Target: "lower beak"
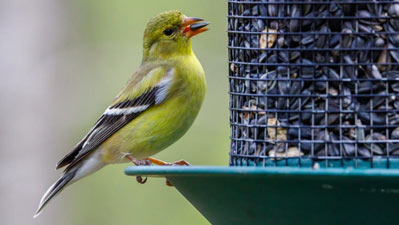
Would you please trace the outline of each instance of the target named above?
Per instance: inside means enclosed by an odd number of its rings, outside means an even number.
[[[183,22],[183,24],[182,33],[189,38],[190,38],[200,33],[204,32],[208,30],[209,29],[205,27],[210,23],[206,22],[200,22],[204,20],[200,18],[190,17],[184,17]]]

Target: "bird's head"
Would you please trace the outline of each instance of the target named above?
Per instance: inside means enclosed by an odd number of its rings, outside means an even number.
[[[151,19],[148,23],[144,33],[143,48],[143,61],[157,59],[172,58],[175,56],[179,56],[192,53],[191,44],[191,37],[195,36],[195,35],[208,30],[205,26],[209,24],[202,19],[193,17],[188,17],[179,11],[168,11],[160,14]]]

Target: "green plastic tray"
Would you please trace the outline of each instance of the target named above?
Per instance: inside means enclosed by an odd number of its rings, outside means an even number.
[[[343,225],[347,224],[360,225],[392,225],[399,224],[399,218],[397,214],[399,210],[399,169],[364,169],[342,168],[322,168],[318,169],[286,167],[240,167],[178,166],[167,167],[155,166],[126,167],[125,174],[133,176],[139,175],[151,177],[166,177],[173,183],[177,190],[203,214],[212,225],[301,225]]]

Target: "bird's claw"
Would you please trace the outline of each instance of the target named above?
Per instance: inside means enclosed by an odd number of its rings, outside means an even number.
[[[146,176],[144,180],[141,176],[136,176],[136,181],[141,184],[142,184],[146,183],[147,179],[147,178]]]
[[[192,165],[188,162],[182,159],[183,160],[176,161],[170,164],[172,166],[190,166]]]
[[[165,177],[166,181],[165,179],[166,182],[165,182],[167,186],[171,187],[175,186],[166,178]]]

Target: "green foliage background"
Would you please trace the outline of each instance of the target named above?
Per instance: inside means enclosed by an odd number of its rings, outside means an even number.
[[[88,130],[140,63],[142,46],[142,34],[149,18],[163,11],[175,9],[183,11],[187,16],[203,17],[210,22],[210,31],[194,37],[193,44],[194,51],[204,67],[207,77],[208,91],[204,105],[195,123],[185,136],[175,144],[156,156],[162,160],[173,161],[183,158],[194,165],[227,165],[229,144],[228,113],[227,46],[226,21],[226,2],[222,0],[157,0],[136,1],[130,0],[94,0],[80,1],[64,1],[69,33],[68,42],[59,48],[69,49],[66,59],[76,56],[80,56],[81,62],[69,65],[69,70],[75,73],[67,78],[59,78],[66,86],[61,88],[73,88],[77,91],[61,98],[65,100],[76,99],[76,103],[83,111],[68,128],[71,132],[67,139],[72,143],[78,141]],[[67,188],[56,200],[56,204],[65,204],[64,212],[60,213],[66,219],[59,221],[55,224],[98,224],[127,225],[157,224],[168,225],[209,224],[206,220],[176,189],[165,187],[163,179],[149,179],[145,185],[138,184],[133,177],[126,177],[123,172],[127,164],[109,166],[89,177]],[[69,150],[62,146],[57,154],[61,155]],[[76,74],[77,67],[81,72]]]

